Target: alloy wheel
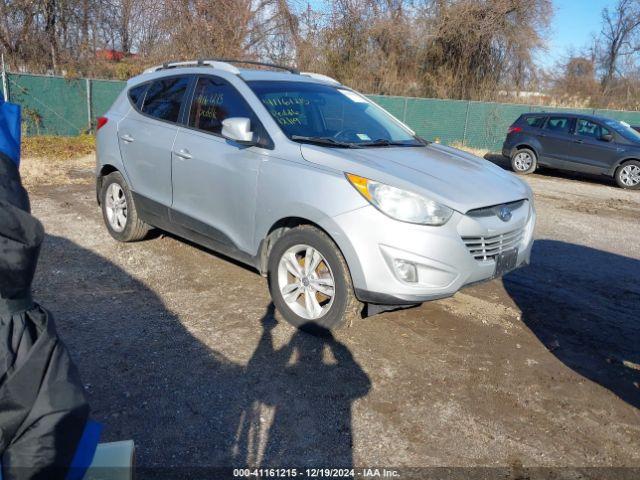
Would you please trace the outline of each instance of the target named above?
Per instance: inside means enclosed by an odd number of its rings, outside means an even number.
[[[117,232],[122,232],[126,228],[128,211],[126,197],[124,191],[120,185],[116,183],[112,183],[107,190],[105,198],[105,208],[108,221],[112,229]]]
[[[620,180],[624,185],[629,187],[633,187],[640,184],[640,167],[636,165],[631,164],[623,167],[620,173]]]
[[[279,260],[277,277],[278,287],[287,306],[297,315],[306,319],[316,319],[321,317],[329,311],[333,303],[335,295],[335,282],[334,275],[329,264],[323,255],[315,248],[308,245],[300,244],[288,248]]]
[[[525,152],[520,152],[515,155],[514,160],[514,164],[515,168],[519,171],[526,171],[531,167],[533,163],[533,159],[529,153]]]

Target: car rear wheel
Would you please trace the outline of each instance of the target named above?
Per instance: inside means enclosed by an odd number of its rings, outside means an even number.
[[[537,158],[535,153],[531,150],[526,148],[522,148],[517,150],[512,154],[511,161],[512,170],[518,174],[529,174],[535,171],[537,167]]]
[[[622,164],[616,171],[615,178],[617,185],[623,188],[630,189],[640,189],[640,161],[632,160]]]
[[[150,229],[149,225],[139,219],[137,211],[129,188],[125,180],[119,172],[114,172],[104,177],[102,182],[101,195],[101,204],[104,222],[109,232],[114,239],[123,242],[130,242],[142,240],[146,237]]]
[[[291,229],[278,239],[270,253],[268,265],[268,277],[270,293],[276,307],[286,320],[296,327],[311,333],[316,333],[340,328],[359,316],[361,305],[355,297],[348,267],[341,252],[330,238],[322,231],[314,227],[305,225]]]

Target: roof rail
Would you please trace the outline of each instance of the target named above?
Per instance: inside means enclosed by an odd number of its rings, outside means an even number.
[[[335,79],[326,75],[310,72],[301,72],[300,75],[309,77],[314,79],[333,84],[340,85],[341,83]]]
[[[300,74],[300,72],[295,68],[277,64],[248,60],[233,59],[221,58],[206,59],[205,61],[210,61],[230,63],[238,63],[251,65],[264,66],[287,71],[293,74]]]
[[[209,60],[195,60],[189,61],[166,62],[161,65],[154,66],[147,69],[143,72],[145,74],[172,68],[185,67],[192,67],[207,66],[226,71],[234,74],[238,74],[240,73],[239,69],[227,63],[219,61]]]
[[[248,60],[214,58],[212,59],[202,59],[187,61],[166,62],[161,65],[151,67],[145,70],[144,73],[150,73],[162,70],[181,67],[190,67],[207,66],[230,72],[234,74],[239,74],[241,71],[230,63],[241,63],[245,64],[265,66],[278,69],[285,70],[293,74],[299,74],[299,71],[290,67],[274,64]]]

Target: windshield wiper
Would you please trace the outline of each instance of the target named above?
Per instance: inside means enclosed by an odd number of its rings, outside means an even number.
[[[344,148],[359,148],[359,145],[351,143],[343,142],[336,140],[330,137],[314,137],[308,136],[292,135],[290,138],[295,141],[315,144],[332,146]]]
[[[410,143],[394,141],[386,139],[381,138],[374,141],[368,142],[358,143],[357,145],[361,147],[375,147],[396,146],[411,147],[420,146],[424,146],[420,143]]]

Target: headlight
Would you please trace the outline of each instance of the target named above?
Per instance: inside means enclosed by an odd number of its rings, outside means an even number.
[[[453,214],[453,210],[436,202],[419,195],[378,182],[351,174],[346,174],[349,181],[371,204],[390,217],[405,222],[436,226],[445,224]]]

